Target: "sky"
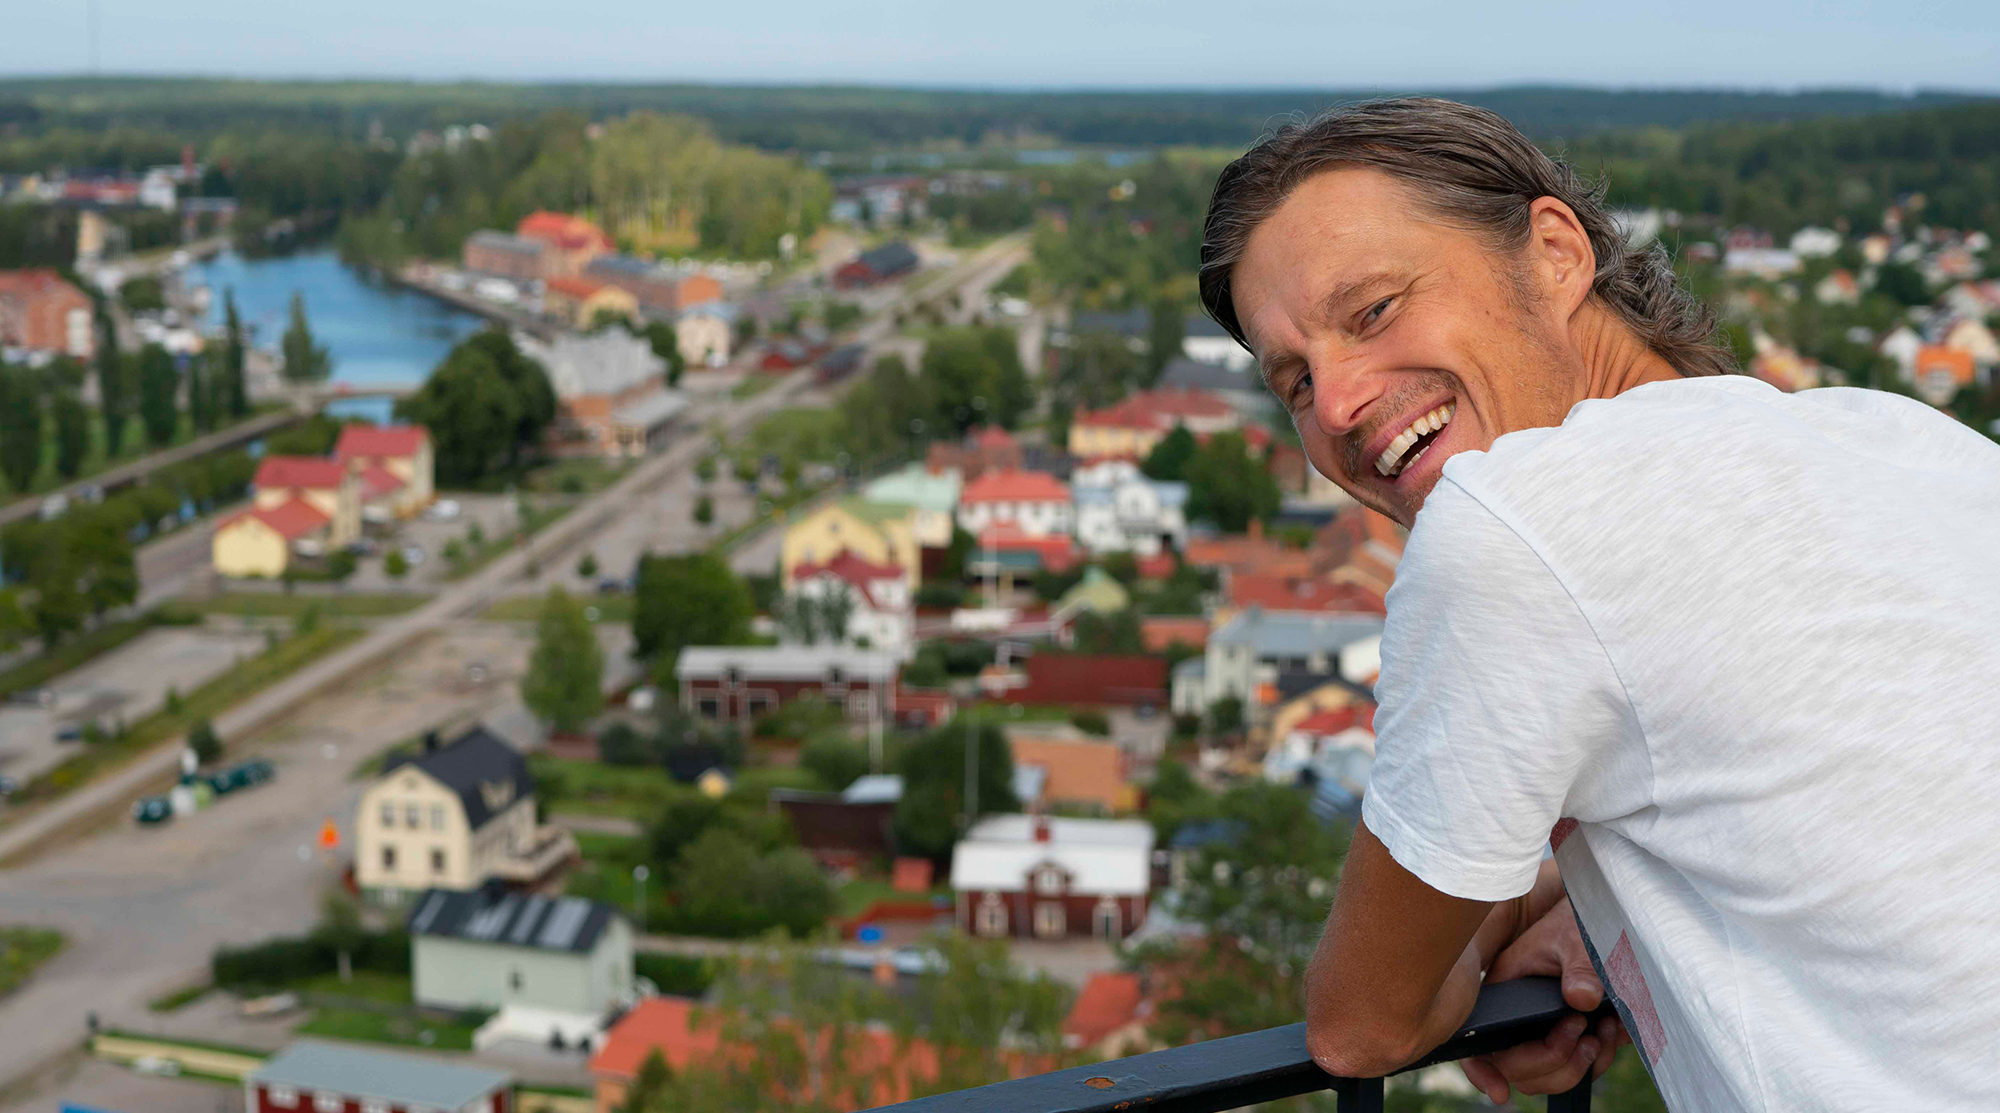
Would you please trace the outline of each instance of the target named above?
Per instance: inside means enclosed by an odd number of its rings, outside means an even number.
[[[100,72],[272,77],[824,83],[987,88],[1467,88],[1528,82],[1635,87],[1956,89],[2000,92],[2000,3],[1995,0],[1682,0],[1504,3],[1487,0],[1405,0],[1368,4],[1274,0],[1012,0],[1006,3],[804,0],[600,0],[572,5],[539,0],[344,0],[332,4],[260,0],[23,0],[10,6],[0,44],[0,75],[75,74],[91,69],[90,9],[98,9],[97,67]]]

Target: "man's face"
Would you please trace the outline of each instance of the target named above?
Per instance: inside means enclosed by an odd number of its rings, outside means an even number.
[[[1253,232],[1232,275],[1233,305],[1270,388],[1288,409],[1312,464],[1363,503],[1409,527],[1451,454],[1488,448],[1497,437],[1516,429],[1557,425],[1581,393],[1584,366],[1551,299],[1542,296],[1533,263],[1495,254],[1471,234],[1432,219],[1403,185],[1379,171],[1349,167],[1320,174],[1304,182]]]

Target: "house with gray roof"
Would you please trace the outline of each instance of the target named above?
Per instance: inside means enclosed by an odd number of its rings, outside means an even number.
[[[1222,365],[1239,373],[1254,372],[1255,357],[1219,324],[1204,312],[1186,315],[1183,324],[1182,353],[1190,360],[1215,365]]]
[[[547,341],[524,332],[514,336],[521,353],[543,365],[559,401],[559,418],[553,425],[550,448],[564,454],[591,453],[608,456],[638,456],[659,447],[675,421],[689,405],[686,395],[665,386],[666,362],[653,351],[649,341],[618,327],[585,334],[562,332]]]
[[[1209,636],[1203,657],[1181,662],[1173,671],[1171,703],[1176,714],[1199,714],[1218,700],[1232,697],[1242,700],[1248,719],[1256,720],[1260,706],[1258,695],[1261,687],[1275,687],[1281,675],[1304,674],[1341,679],[1340,664],[1344,651],[1379,639],[1384,625],[1381,616],[1322,612],[1267,611],[1253,605],[1242,610]]]
[[[461,1062],[313,1040],[299,1040],[274,1055],[245,1077],[245,1108],[257,1113],[338,1110],[344,1113],[384,1113],[421,1110],[436,1113],[514,1113],[514,1077],[507,1072]]]
[[[618,912],[606,904],[577,897],[510,892],[497,885],[470,892],[436,889],[423,893],[414,903],[406,926],[411,939],[414,999],[421,1006],[461,1010],[496,1010],[518,1006],[574,1015],[599,1016],[634,999],[632,931]]]

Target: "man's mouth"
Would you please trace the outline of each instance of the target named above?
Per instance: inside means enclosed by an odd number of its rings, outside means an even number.
[[[1455,402],[1447,402],[1418,417],[1393,439],[1375,461],[1375,468],[1382,477],[1393,479],[1416,463],[1451,421],[1455,410]]]

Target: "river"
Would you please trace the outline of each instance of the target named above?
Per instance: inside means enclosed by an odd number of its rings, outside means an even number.
[[[333,382],[360,385],[422,382],[454,344],[486,326],[485,320],[413,291],[371,280],[342,263],[330,247],[250,260],[229,250],[191,268],[191,277],[210,286],[209,324],[222,321],[224,290],[232,290],[252,345],[276,350],[287,324],[293,292],[303,294],[307,317],[316,340],[330,351]],[[384,399],[359,399],[329,407],[342,413],[385,421],[390,406]]]

